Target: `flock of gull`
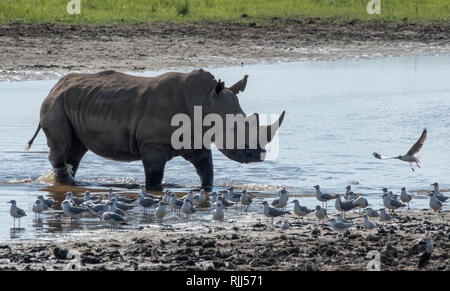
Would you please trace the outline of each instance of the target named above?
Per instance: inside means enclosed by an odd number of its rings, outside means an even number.
[[[83,216],[91,216],[98,217],[101,222],[110,224],[112,230],[116,225],[127,224],[128,211],[137,206],[143,207],[144,216],[147,214],[147,209],[157,207],[152,214],[160,225],[172,209],[172,217],[180,217],[184,214],[186,221],[201,208],[209,207],[208,200],[210,201],[212,220],[222,222],[225,217],[225,209],[232,207],[237,210],[240,204],[240,211],[247,211],[253,201],[254,196],[245,189],[238,193],[232,186],[223,191],[212,192],[208,195],[202,188],[196,195],[191,189],[184,197],[177,197],[176,193],[166,190],[162,196],[154,195],[147,193],[145,186],[141,185],[139,194],[136,199],[121,196],[109,188],[107,196],[91,196],[90,192],[86,191],[83,198],[74,196],[72,192],[67,192],[65,199],[61,204],[61,208],[64,215],[70,217],[71,223],[73,219],[77,219]],[[331,228],[338,232],[343,232],[354,225],[351,219],[345,219],[345,213],[358,209],[359,213],[363,210],[362,229],[369,230],[376,228],[376,224],[369,220],[377,218],[383,223],[392,219],[391,214],[397,209],[408,206],[408,210],[413,196],[403,187],[399,196],[385,188],[383,190],[382,199],[385,207],[377,210],[370,208],[367,199],[352,192],[350,185],[346,187],[346,191],[342,199],[340,194],[327,194],[322,192],[319,185],[315,185],[316,198],[323,206],[317,205],[314,210],[301,205],[298,199],[289,200],[288,191],[284,188],[278,192],[278,197],[270,201],[263,201],[263,214],[273,222],[274,218],[291,213],[285,210],[289,202],[294,204],[293,210],[294,214],[302,219],[313,211],[319,223],[323,224],[324,220],[328,219]],[[439,183],[432,183],[434,189],[428,194],[430,198],[429,203],[430,208],[436,212],[440,212],[444,202],[449,198],[439,192]],[[52,199],[45,199],[43,195],[39,195],[31,208],[37,217],[44,211],[56,206],[57,202]],[[14,220],[19,219],[20,228],[20,218],[26,216],[26,212],[18,207],[15,200],[11,200],[10,213]],[[334,218],[328,218],[327,203],[335,199],[335,207],[338,212]],[[289,221],[285,220],[280,228],[285,229],[290,227]]]

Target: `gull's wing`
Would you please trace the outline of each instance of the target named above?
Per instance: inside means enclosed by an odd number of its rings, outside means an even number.
[[[420,137],[416,143],[415,143],[407,153],[407,155],[413,155],[420,151],[420,150],[422,147],[427,136],[427,129],[425,128],[422,133]]]

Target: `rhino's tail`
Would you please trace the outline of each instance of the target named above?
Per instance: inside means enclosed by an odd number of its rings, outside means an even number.
[[[39,122],[38,127],[35,133],[32,138],[28,141],[28,146],[27,144],[26,150],[29,150],[30,149],[32,144],[34,140],[37,136],[41,128],[41,126]]]

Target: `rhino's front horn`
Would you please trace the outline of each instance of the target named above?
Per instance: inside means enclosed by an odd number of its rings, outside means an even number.
[[[266,134],[267,140],[265,143],[264,139],[260,139],[260,146],[263,147],[269,143],[271,142],[282,123],[285,115],[285,111],[283,111],[281,115],[279,117],[272,125],[266,126],[260,126],[260,128],[261,132],[265,132]]]
[[[239,81],[233,85],[228,89],[232,90],[235,94],[237,94],[244,91],[247,83],[248,75],[245,75],[242,80]]]

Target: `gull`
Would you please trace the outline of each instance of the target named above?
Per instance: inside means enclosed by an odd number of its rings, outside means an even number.
[[[189,190],[187,194],[181,198],[184,201],[186,199],[193,201],[194,201],[194,194],[193,190]]]
[[[243,206],[244,207],[244,211],[247,211],[252,202],[252,196],[249,195],[245,189],[242,192],[240,200],[241,204],[241,210]]]
[[[146,188],[146,186],[144,185],[140,185],[140,190],[142,195],[145,197],[151,198],[155,200],[159,200],[162,198],[159,196],[147,193]],[[169,190],[166,190],[166,194],[169,191],[170,192]]]
[[[357,198],[352,201],[352,203],[358,207],[359,207],[359,211],[360,213],[360,209],[364,209],[364,208],[368,207],[368,203],[367,199],[364,199],[366,198],[360,196],[360,197]]]
[[[188,220],[189,216],[190,215],[195,214],[193,213],[197,212],[197,208],[191,205],[191,201],[187,199],[186,200],[185,199],[181,208],[181,212],[183,212],[186,216],[186,220]]]
[[[212,219],[216,221],[222,222],[222,221],[224,217],[224,213],[223,206],[221,202],[218,202],[214,203],[215,207],[215,211],[214,209],[212,216]]]
[[[267,201],[262,201],[264,202],[260,203],[264,205],[264,209],[263,212],[265,216],[271,218],[271,221],[273,225],[273,222],[274,218],[285,214],[290,212],[283,211],[272,207],[268,205]]]
[[[327,212],[325,208],[321,208],[318,204],[315,208],[315,214],[318,219],[319,219],[319,224],[322,219],[322,223],[324,219],[327,218]]]
[[[165,193],[161,199],[161,201],[168,205],[169,203],[170,195],[171,191],[170,190],[166,190]]]
[[[163,223],[163,219],[164,217],[167,213],[167,209],[166,209],[163,201],[159,201],[161,202],[158,202],[158,206],[155,211],[154,214],[154,215],[157,219],[157,221],[161,224]]]
[[[158,201],[151,198],[145,197],[141,194],[138,195],[138,200],[137,200],[139,205],[143,207],[144,211],[144,214],[146,214],[146,209],[151,207],[154,205],[158,204]]]
[[[199,193],[199,194],[194,195],[193,198],[194,203],[198,205],[206,201],[207,199],[207,197],[204,189],[201,189]]]
[[[353,200],[357,198],[357,196],[351,191],[351,187],[349,184],[346,188],[346,193],[344,195],[344,199],[347,201]]]
[[[296,199],[289,203],[294,203],[294,214],[301,217],[303,223],[303,217],[307,215],[312,212],[314,212],[314,210],[311,210],[304,206],[302,206],[300,205],[298,200]]]
[[[127,211],[133,208],[133,206],[127,204],[122,202],[119,202],[116,197],[112,197],[114,198],[111,198],[108,200],[113,202],[115,207],[120,209],[124,211]]]
[[[382,208],[378,211],[380,211],[380,221],[388,221],[392,219],[391,215],[390,215],[387,213],[386,213],[384,208]]]
[[[279,198],[272,200],[271,205],[277,208],[286,210],[285,209],[287,205],[288,199],[289,199],[288,196],[286,188],[284,188],[278,192],[278,194]]]
[[[368,217],[370,217],[375,218],[380,216],[378,212],[377,211],[372,209],[373,208],[366,208],[365,211],[366,212]]]
[[[72,192],[67,192],[66,195],[65,200],[67,200],[73,203],[74,206],[78,206],[82,204],[85,201],[81,198],[74,197]]]
[[[378,159],[398,159],[409,163],[413,172],[414,172],[413,164],[411,163],[415,163],[420,169],[420,164],[419,164],[421,160],[419,157],[415,157],[414,155],[419,152],[422,147],[427,136],[427,129],[425,128],[422,133],[420,137],[417,141],[410,149],[405,155],[401,155],[394,157],[386,157],[379,154],[375,152],[373,154],[374,157]]]
[[[439,191],[439,185],[436,181],[435,183],[431,184],[431,186],[434,186],[434,192],[436,193],[436,197],[442,202],[444,202],[448,199],[450,198],[446,196],[445,196],[441,193]]]
[[[396,208],[397,209],[401,207],[405,207],[406,205],[397,200],[390,197],[389,194],[383,194],[383,203],[386,208],[393,212]]]
[[[20,226],[20,218],[26,216],[26,214],[24,210],[20,208],[17,207],[15,199],[10,201],[6,203],[11,203],[10,214],[13,218],[14,228],[15,226],[15,220],[16,218],[19,219],[19,228]]]
[[[233,187],[229,187],[228,190],[228,192],[226,192],[227,197],[225,198],[235,203],[236,208],[236,210],[239,202],[240,202],[241,194],[235,193]]]
[[[401,190],[400,200],[403,202],[408,204],[408,209],[410,209],[409,203],[412,199],[412,196],[409,194],[407,192],[405,187],[402,187]]]
[[[352,226],[351,224],[341,223],[343,222],[338,222],[333,218],[329,220],[330,224],[332,228],[333,229],[338,232],[342,232],[342,233],[346,231],[346,230]]]
[[[108,211],[108,205],[106,204],[94,204],[88,205],[90,204],[85,204],[89,211],[94,215],[99,217],[101,222],[101,218],[103,214],[103,213]]]
[[[127,215],[126,212],[121,209],[116,207],[116,205],[117,201],[109,201],[105,204],[108,206],[107,211],[108,212],[114,212],[120,215],[121,216],[125,216]]]
[[[35,214],[35,219],[36,217],[37,214],[40,218],[40,214],[44,209],[44,207],[41,201],[42,200],[37,199],[34,203],[32,209],[32,210]]]
[[[219,194],[217,198],[218,201],[222,203],[222,204],[225,208],[233,206],[236,203],[233,203],[229,201],[223,197]]]
[[[338,197],[335,195],[325,194],[321,192],[320,187],[319,185],[315,185],[314,187],[316,190],[316,196],[317,200],[318,200],[322,202],[322,206],[323,208],[325,202],[325,208],[326,206],[326,205],[329,200],[335,199]]]
[[[352,201],[341,201],[340,195],[338,193],[337,196],[335,203],[335,207],[338,211],[342,212],[344,217],[345,217],[345,212],[349,211],[357,207]]]
[[[70,200],[64,200],[62,203],[62,208],[64,215],[69,216],[70,216],[71,220],[71,224],[73,218],[77,218],[81,217],[83,213],[89,211],[85,209],[80,207],[74,206],[71,205],[69,201]]]
[[[354,223],[342,217],[341,214],[337,214],[336,215],[335,214],[337,221],[345,224],[352,224]]]
[[[374,229],[376,226],[373,222],[369,221],[368,217],[367,215],[363,215],[363,225],[364,229],[369,230]]]
[[[102,220],[111,225],[111,230],[113,230],[114,229],[116,225],[120,225],[127,224],[127,221],[120,215],[114,212],[104,212],[102,216]]]
[[[174,214],[177,213],[179,214],[179,212],[181,208],[183,205],[183,201],[182,201],[178,199],[177,198],[175,193],[171,193],[170,195],[171,197],[169,201],[169,204],[170,206],[173,210]]]
[[[130,204],[135,201],[134,199],[123,197],[118,195],[117,193],[113,192],[111,188],[109,188],[108,191],[108,199],[111,200],[113,198],[115,198],[118,202],[128,204]]]
[[[429,194],[430,198],[429,205],[431,209],[432,209],[436,212],[440,212],[443,205],[441,201],[439,200],[437,195],[436,192],[432,192]]]
[[[43,204],[44,210],[46,210],[51,207],[53,207],[56,203],[56,201],[52,199],[45,199],[43,195],[38,195],[37,197],[41,202],[42,206]]]
[[[290,228],[290,224],[289,224],[288,220],[284,220],[283,225],[282,223],[281,229],[285,230]]]
[[[83,199],[84,202],[92,201],[96,202],[100,202],[102,199],[103,198],[96,196],[98,197],[95,197],[91,196],[89,191],[85,191]]]
[[[210,193],[211,204],[213,204],[217,202],[217,198],[218,196],[217,192],[214,192]]]

